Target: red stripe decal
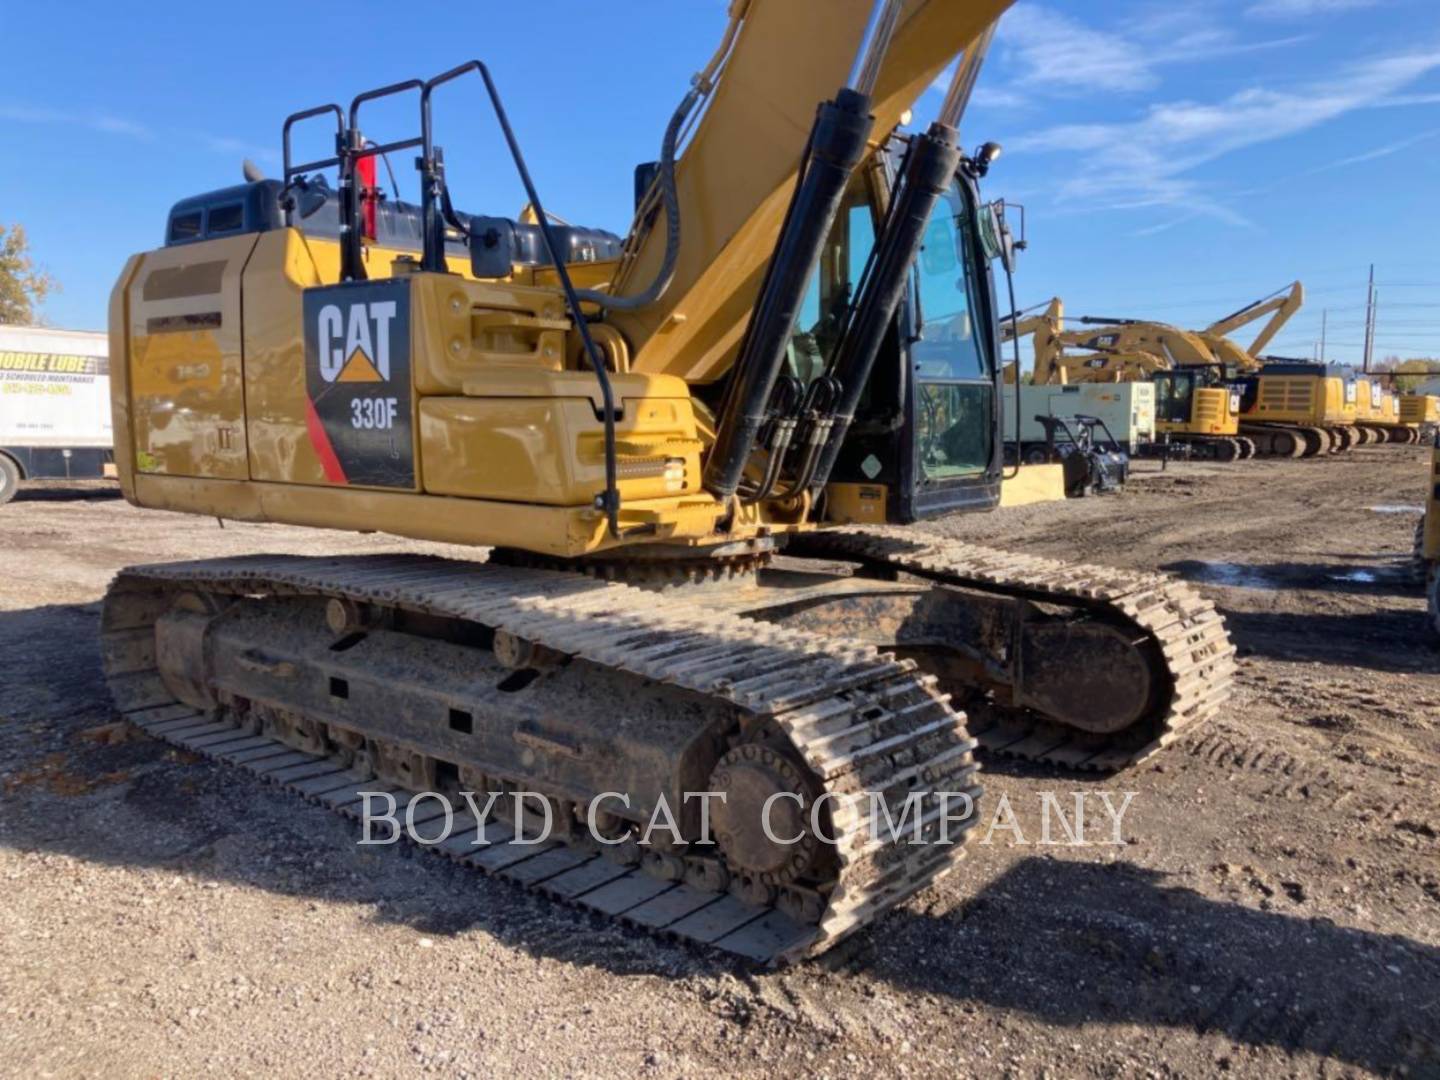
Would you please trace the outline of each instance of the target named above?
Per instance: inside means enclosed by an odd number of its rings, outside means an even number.
[[[310,441],[320,461],[327,482],[334,484],[348,485],[348,480],[330,442],[312,401],[307,396],[306,403],[306,426]]]

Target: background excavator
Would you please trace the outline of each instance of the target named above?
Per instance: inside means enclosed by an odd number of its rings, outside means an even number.
[[[1357,377],[1355,424],[1366,442],[1413,444],[1422,439],[1420,422],[1407,420],[1403,414],[1402,399],[1399,393],[1385,384],[1380,377],[1366,374]]]
[[[1002,321],[1002,341],[1029,334],[1033,337],[1035,384],[1144,383],[1154,387],[1154,433],[1171,443],[1186,446],[1192,455],[1218,461],[1230,461],[1255,456],[1255,442],[1239,434],[1239,393],[1226,379],[1221,365],[1205,362],[1205,347],[1181,331],[1163,334],[1144,328],[1129,336],[1115,328],[1131,324],[1123,320],[1080,320],[1108,325],[1102,332],[1064,330],[1062,302],[1054,297],[1043,311],[1019,320]],[[1172,358],[1177,352],[1189,362],[1178,365]]]
[[[1400,397],[1400,417],[1403,424],[1413,427],[1419,434],[1420,440],[1429,442],[1440,430],[1440,396],[1413,392],[1404,394]]]
[[[1372,440],[1370,435],[1356,427],[1357,386],[1353,375],[1335,366],[1266,356],[1264,351],[1304,303],[1304,285],[1299,280],[1195,332],[1239,385],[1242,392],[1242,431],[1254,438],[1263,453],[1281,456],[1314,456],[1321,453],[1343,451]],[[1229,335],[1269,315],[1268,319],[1247,347],[1239,345]]]
[[[1355,381],[1337,367],[1260,357],[1252,350],[1263,349],[1303,301],[1303,289],[1298,281],[1289,289],[1248,306],[1200,331],[1190,331],[1154,321],[1088,318],[1081,321],[1097,325],[1095,332],[1080,343],[1085,347],[1103,346],[1124,351],[1146,352],[1165,357],[1173,366],[1216,369],[1225,382],[1237,385],[1241,391],[1239,433],[1254,442],[1258,456],[1306,457],[1347,449],[1358,441],[1354,426]],[[1268,314],[1272,317],[1247,350],[1225,335]]]
[[[1288,287],[1252,303],[1194,333],[1215,355],[1221,362],[1241,370],[1253,370],[1259,367],[1266,348],[1304,304],[1304,285],[1297,280]],[[1269,319],[1248,345],[1243,347],[1232,340],[1230,335],[1268,315]]]
[[[363,530],[491,548],[487,559],[260,557],[128,568],[104,602],[102,654],[117,709],[153,735],[251,771],[343,813],[358,814],[363,790],[388,790],[418,823],[441,811],[414,792],[540,793],[555,829],[543,844],[523,845],[518,817],[462,821],[440,852],[598,912],[756,960],[778,962],[820,952],[953,868],[972,820],[952,800],[977,795],[975,747],[1072,768],[1117,769],[1149,756],[1224,705],[1234,654],[1219,614],[1189,586],[1166,578],[1013,555],[902,528],[929,514],[994,507],[1002,473],[994,261],[1013,262],[1011,240],[977,187],[999,148],[961,153],[956,128],[1004,0],[735,0],[723,40],[672,116],[628,237],[558,223],[546,212],[490,73],[479,61],[290,115],[283,127],[284,175],[184,199],[170,213],[164,246],[129,259],[112,294],[110,320],[117,463],[125,496],[136,505],[236,519]],[[455,210],[431,119],[431,98],[463,79],[484,90],[531,206],[518,220]],[[368,105],[384,97],[415,102],[417,131],[377,146],[363,137]],[[383,197],[373,183],[376,156],[416,151],[421,203]],[[896,131],[903,113],[960,56],[937,120],[919,134]],[[296,162],[290,136],[303,123],[333,132],[334,156]],[[911,811],[918,833],[884,827]],[[665,806],[676,829],[647,828]]]

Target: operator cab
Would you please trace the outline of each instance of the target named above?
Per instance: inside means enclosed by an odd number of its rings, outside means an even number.
[[[886,520],[905,523],[951,510],[992,508],[998,502],[1000,469],[997,317],[985,219],[991,208],[980,205],[977,186],[962,168],[932,213],[912,276],[829,479],[832,486],[884,494]],[[823,370],[850,302],[857,291],[873,251],[884,192],[876,189],[890,171],[861,169],[849,189],[804,298],[790,344],[785,371],[803,385]]]
[[[1226,378],[1224,367],[1218,365],[1193,365],[1152,372],[1151,379],[1155,386],[1156,422],[1187,424],[1193,419],[1195,398],[1197,390],[1209,388],[1229,389],[1231,393],[1231,413],[1239,413],[1241,387]]]

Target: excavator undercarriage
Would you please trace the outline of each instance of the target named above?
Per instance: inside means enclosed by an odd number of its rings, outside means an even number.
[[[890,530],[850,529],[799,536],[779,565],[747,571],[718,592],[686,566],[661,591],[653,565],[643,571],[649,590],[576,572],[418,557],[323,559],[275,556],[134,568],[118,576],[104,604],[102,658],[118,709],[147,733],[243,769],[351,817],[368,810],[366,791],[396,798],[400,820],[446,833],[435,852],[658,933],[693,940],[767,964],[821,951],[952,869],[975,819],[977,749],[1072,768],[1112,771],[1146,758],[1216,712],[1229,697],[1234,655],[1218,613],[1189,587],[1166,578],[1055,562]],[[445,821],[444,803],[418,794],[498,796],[493,816]],[[520,792],[543,802],[549,830],[528,832],[508,800]],[[800,843],[778,844],[756,824],[772,799],[789,799],[773,830]],[[679,835],[647,831],[661,801],[673,813]],[[705,830],[696,792],[723,793]],[[915,825],[885,834],[866,800],[881,799],[883,819]]]

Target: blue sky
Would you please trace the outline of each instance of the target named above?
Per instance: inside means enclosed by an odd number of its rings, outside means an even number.
[[[986,191],[1026,205],[1030,240],[1017,281],[1022,307],[1061,294],[1072,315],[1145,316],[1198,326],[1301,277],[1310,301],[1271,350],[1310,356],[1327,308],[1331,359],[1358,360],[1367,264],[1375,262],[1380,295],[1379,355],[1440,355],[1440,9],[1433,0],[1129,0],[1103,3],[1056,0],[1019,4],[1006,16],[963,129],[967,145],[993,138],[1006,146]],[[109,285],[128,254],[157,245],[168,205],[185,195],[236,182],[242,156],[277,171],[280,121],[290,111],[479,56],[491,66],[548,207],[566,219],[622,230],[628,224],[633,164],[654,157],[668,113],[719,37],[726,5],[720,0],[544,0],[437,7],[351,2],[342,22],[333,6],[260,3],[243,6],[68,4],[62,14],[39,4],[0,5],[8,75],[0,92],[0,220],[25,224],[36,256],[65,286],[44,310],[55,326],[102,327]],[[477,211],[514,213],[523,201],[473,86],[440,101],[436,115],[458,205]],[[401,116],[377,109],[367,135],[399,134]],[[394,161],[404,195],[415,194],[407,155]],[[916,106],[917,124],[939,103],[934,91]],[[308,150],[325,148],[317,128]]]

